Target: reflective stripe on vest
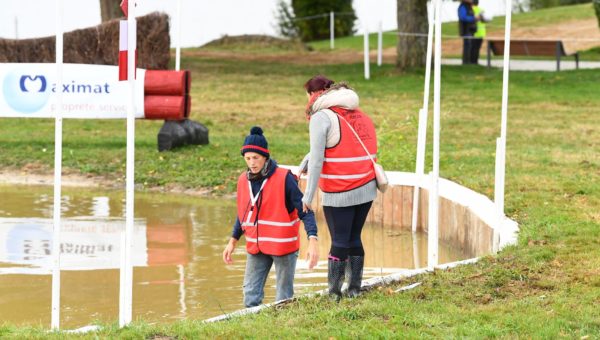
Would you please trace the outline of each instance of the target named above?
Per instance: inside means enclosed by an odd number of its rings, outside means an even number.
[[[298,219],[288,222],[280,222],[264,220],[259,219],[258,222],[260,224],[276,226],[287,227],[293,227],[296,223],[300,221],[299,217]],[[253,226],[254,224],[249,222],[246,222],[242,223],[242,226]]]
[[[353,162],[357,161],[370,160],[370,156],[363,156],[359,157],[355,157],[337,158],[324,158],[324,161],[329,162]],[[372,154],[371,157],[376,158],[376,154]]]
[[[373,173],[373,171],[369,171],[369,172],[361,174],[343,175],[333,175],[321,174],[320,178],[331,179],[358,179],[363,178]]]
[[[245,172],[239,177],[237,188],[237,199],[238,217],[245,235],[247,251],[252,254],[256,254],[260,252],[264,254],[280,256],[289,254],[299,249],[298,235],[300,223],[296,210],[289,214],[287,210],[285,199],[285,187],[286,177],[289,170],[277,168],[274,173],[270,176],[260,192],[256,205],[253,205],[251,190]]]
[[[298,240],[298,237],[294,237],[285,239],[278,238],[264,237],[258,237],[258,241],[261,242],[273,242],[280,243],[296,241]],[[257,243],[257,239],[256,238],[246,237],[246,241],[249,242],[253,243]]]
[[[340,140],[338,144],[333,147],[325,149],[323,166],[319,181],[319,186],[323,192],[342,192],[351,190],[359,187],[375,179],[375,174],[373,170],[373,163],[348,125],[337,116],[340,129]],[[370,118],[364,113],[358,109],[354,110],[348,110],[337,107],[331,107],[330,109],[346,119],[354,128],[371,155],[376,159],[377,147],[376,134],[374,126]]]

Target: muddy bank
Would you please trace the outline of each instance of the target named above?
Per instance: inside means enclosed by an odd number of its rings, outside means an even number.
[[[125,178],[120,178],[112,179],[100,176],[95,176],[90,174],[86,175],[75,173],[63,173],[61,180],[63,187],[101,188],[111,190],[125,190]],[[54,173],[33,172],[25,170],[7,169],[0,169],[0,185],[29,185],[54,186]],[[192,196],[209,196],[213,195],[213,190],[206,188],[187,188],[177,184],[169,184],[162,186],[149,187],[137,182],[135,187],[136,191],[155,192],[189,195]],[[234,196],[233,193],[228,195],[219,195],[220,197],[229,198]]]

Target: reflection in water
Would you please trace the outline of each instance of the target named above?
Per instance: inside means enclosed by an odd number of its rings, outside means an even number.
[[[241,241],[234,255],[234,265],[223,265],[221,254],[228,238],[235,215],[235,202],[231,200],[207,199],[161,195],[136,194],[133,261],[134,265],[133,316],[151,322],[166,322],[183,318],[203,319],[242,308],[242,283],[245,266],[245,243]],[[125,203],[123,192],[94,192],[64,188],[62,201],[61,258],[61,325],[65,328],[79,327],[97,321],[112,322],[118,319],[120,235],[124,228]],[[0,186],[0,320],[17,324],[50,324],[52,249],[52,187],[12,187]],[[425,265],[427,257],[427,236],[418,234],[414,238],[410,232],[394,230],[377,225],[367,225],[362,234],[366,251],[365,278],[388,274],[399,269]],[[325,222],[319,220],[321,261],[313,272],[307,269],[303,241],[296,276],[296,294],[326,288],[326,258],[330,241]],[[467,257],[440,243],[440,263],[462,259]],[[265,290],[265,303],[274,301],[274,270]]]

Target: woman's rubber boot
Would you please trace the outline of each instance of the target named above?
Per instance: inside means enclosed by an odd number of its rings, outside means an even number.
[[[360,295],[362,283],[363,270],[364,264],[364,256],[349,256],[348,261],[348,267],[346,273],[348,284],[348,289],[347,293],[349,297],[356,297]]]
[[[335,298],[336,302],[340,300],[342,295],[341,290],[342,286],[344,282],[345,274],[345,270],[347,261],[336,260],[329,258],[328,261],[328,283],[329,293],[330,297]]]

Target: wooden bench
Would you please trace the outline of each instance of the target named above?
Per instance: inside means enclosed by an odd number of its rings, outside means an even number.
[[[562,41],[558,40],[511,40],[510,45],[510,55],[527,56],[555,56],[557,64],[557,71],[560,71],[560,62],[562,57],[574,56],[577,70],[579,67],[579,54],[578,52],[568,55],[565,51]],[[504,40],[498,40],[492,39],[487,41],[487,64],[488,68],[491,67],[491,54],[498,55],[503,55],[504,51]]]

